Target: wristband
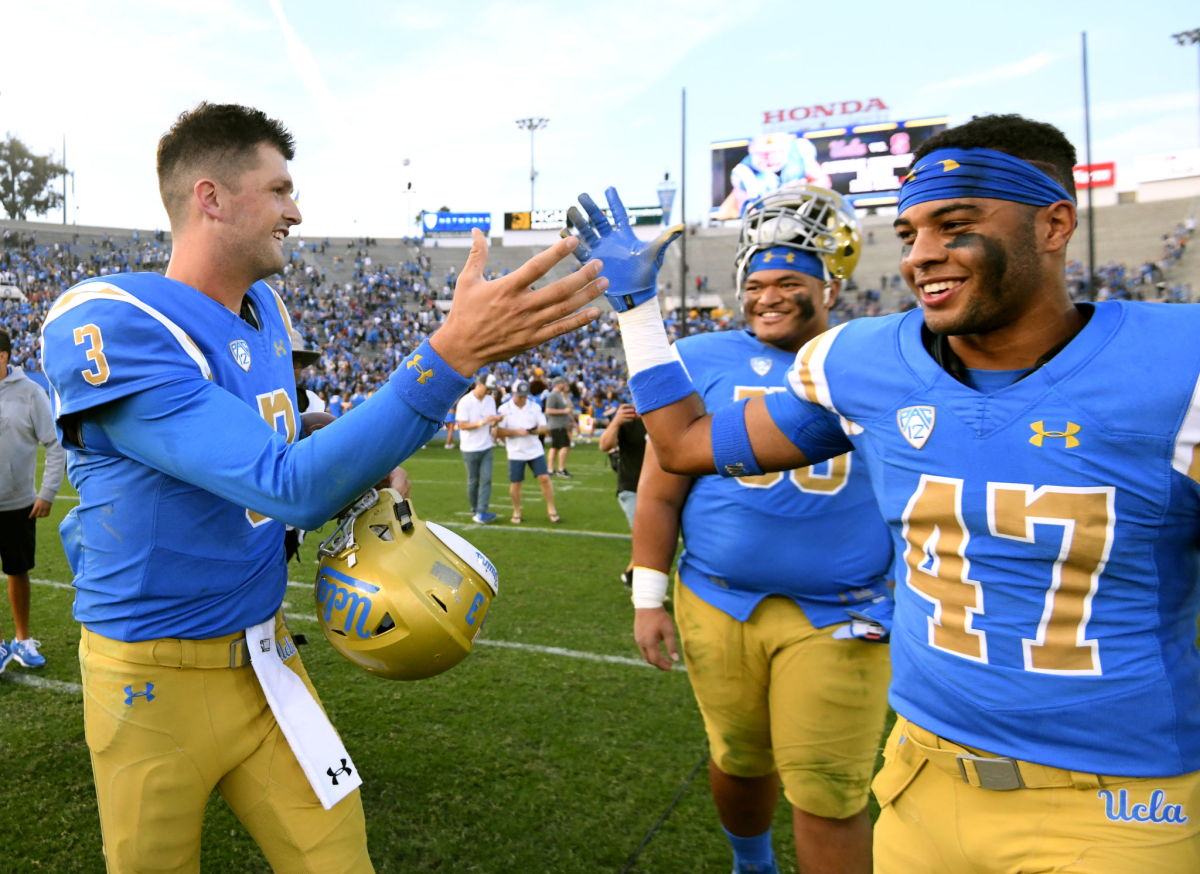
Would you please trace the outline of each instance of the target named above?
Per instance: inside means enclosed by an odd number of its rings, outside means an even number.
[[[632,603],[636,609],[650,609],[661,608],[665,600],[669,582],[668,574],[653,569],[642,567],[634,567],[632,574]]]
[[[618,311],[618,320],[628,368],[631,375],[652,367],[675,360],[666,333],[661,314],[656,303],[650,303],[624,311]]]
[[[745,422],[745,406],[749,399],[743,400],[722,408],[713,414],[711,422],[711,438],[714,463],[718,474],[724,477],[737,477],[762,474],[762,470],[754,456]]]
[[[455,404],[471,385],[471,381],[454,371],[434,350],[427,338],[417,350],[406,358],[401,366],[391,376],[389,384],[409,406],[426,418],[440,423],[444,419],[447,410]]]
[[[674,403],[693,393],[695,388],[685,368],[680,362],[673,360],[668,363],[658,365],[634,374],[628,380],[637,414],[643,415]]]

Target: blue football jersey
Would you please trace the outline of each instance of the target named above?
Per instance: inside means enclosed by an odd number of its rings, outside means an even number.
[[[287,580],[283,545],[284,523],[314,529],[376,482],[434,433],[447,406],[469,383],[439,360],[427,341],[368,402],[302,442],[296,443],[299,426],[287,311],[270,287],[258,282],[246,292],[257,327],[195,289],[153,273],[119,275],[80,284],[59,296],[43,325],[43,358],[61,431],[63,416],[81,416],[81,446],[68,441],[68,475],[81,498],[60,529],[76,587],[75,617],[96,633],[125,642],[170,637],[201,640],[235,632],[268,618],[281,604]]]
[[[892,558],[891,538],[876,506],[865,470],[850,453],[801,470],[729,479],[715,475],[696,478],[686,501],[681,518],[685,548],[678,565],[682,581],[706,602],[745,622],[762,599],[775,594],[793,598],[816,628],[847,621],[846,608],[888,592],[886,577]],[[710,412],[742,399],[786,390],[786,373],[796,356],[765,344],[748,331],[701,334],[679,340],[673,347]]]
[[[1200,307],[1114,302],[1096,305],[1087,325],[1055,357],[1020,381],[985,395],[959,382],[936,363],[923,345],[921,312],[851,322],[825,333],[802,349],[789,376],[790,393],[767,399],[774,421],[813,460],[853,447],[869,469],[875,494],[896,543],[896,595],[891,702],[897,712],[943,737],[993,753],[1083,772],[1140,777],[1170,776],[1200,770],[1200,652],[1197,647],[1200,480]]]

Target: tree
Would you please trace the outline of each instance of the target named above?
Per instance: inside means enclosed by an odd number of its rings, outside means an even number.
[[[65,167],[53,160],[53,155],[35,155],[25,144],[10,133],[0,145],[0,204],[10,219],[25,220],[29,211],[40,216],[62,205],[62,194],[52,189],[54,180],[65,172]]]

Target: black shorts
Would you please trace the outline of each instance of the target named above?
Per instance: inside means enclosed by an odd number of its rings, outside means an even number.
[[[570,447],[570,442],[569,429],[550,429],[548,433],[550,437],[552,449],[562,449]]]
[[[0,570],[7,575],[22,575],[35,567],[36,537],[36,519],[29,518],[34,505],[21,509],[0,511]]]

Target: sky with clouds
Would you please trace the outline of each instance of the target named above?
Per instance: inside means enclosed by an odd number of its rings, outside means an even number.
[[[4,61],[0,68],[0,131],[15,133],[40,152],[65,148],[76,177],[68,218],[87,225],[166,227],[154,173],[155,143],[178,113],[202,99],[252,104],[285,121],[299,142],[293,167],[306,234],[403,235],[419,209],[512,211],[529,208],[529,137],[513,123],[522,116],[551,119],[537,138],[538,208],[570,205],[578,193],[617,185],[627,205],[656,203],[655,187],[665,171],[680,178],[680,88],[688,88],[687,211],[690,221],[706,216],[710,195],[710,141],[759,133],[765,110],[879,96],[897,119],[946,114],[955,123],[985,112],[1016,112],[1058,124],[1083,151],[1080,30],[1090,33],[1093,160],[1118,162],[1118,186],[1132,182],[1133,156],[1200,146],[1200,61],[1197,47],[1180,48],[1169,35],[1200,26],[1196,3],[1015,0],[999,3],[792,2],[749,0],[614,0],[565,4],[538,0],[320,3],[291,0],[40,0],[6,8]]]

